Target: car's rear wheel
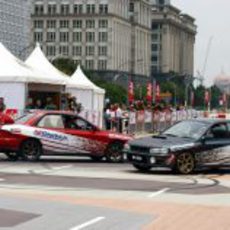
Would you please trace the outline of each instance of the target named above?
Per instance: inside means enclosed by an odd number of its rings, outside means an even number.
[[[18,153],[16,152],[9,152],[4,154],[7,156],[8,160],[13,161],[17,161],[19,157]]]
[[[121,142],[117,142],[119,141],[115,142],[114,142],[110,144],[109,145],[106,151],[106,159],[110,162],[115,163],[119,163],[123,161],[123,150],[124,144]]]
[[[174,170],[178,173],[183,174],[190,174],[194,171],[195,165],[195,161],[194,156],[190,153],[183,153],[179,154],[176,158],[175,166]]]
[[[24,141],[21,146],[20,150],[20,154],[23,160],[34,161],[40,160],[39,159],[42,153],[42,147],[39,141],[38,141],[34,139],[29,139],[25,141]]]
[[[150,171],[152,167],[148,165],[136,164],[135,163],[133,164],[134,168],[135,168],[140,171],[142,172],[146,172]]]

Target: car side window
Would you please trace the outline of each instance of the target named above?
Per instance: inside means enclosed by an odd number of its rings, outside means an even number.
[[[210,139],[218,139],[229,138],[229,135],[227,125],[224,123],[220,124],[217,124],[211,127],[211,129],[207,132],[206,136]]]
[[[84,130],[91,130],[93,129],[91,125],[86,121],[78,117],[70,116],[66,116],[64,120],[65,120],[65,128],[69,129]]]
[[[38,122],[37,127],[46,128],[64,128],[64,125],[63,120],[61,115],[57,115],[53,114],[54,115],[46,115]]]

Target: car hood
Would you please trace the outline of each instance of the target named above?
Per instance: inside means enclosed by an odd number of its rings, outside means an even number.
[[[149,148],[168,148],[172,150],[174,150],[190,148],[196,145],[197,144],[195,140],[193,139],[188,138],[170,137],[163,137],[157,136],[153,137],[146,137],[133,140],[129,142],[130,146],[135,146]]]

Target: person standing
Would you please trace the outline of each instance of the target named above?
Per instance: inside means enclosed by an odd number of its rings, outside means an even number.
[[[48,97],[47,99],[47,103],[45,107],[46,110],[57,110],[57,107],[53,102],[51,97]]]
[[[5,113],[6,106],[4,102],[4,98],[1,97],[0,100],[0,125],[9,124],[13,124],[14,122],[13,118]]]

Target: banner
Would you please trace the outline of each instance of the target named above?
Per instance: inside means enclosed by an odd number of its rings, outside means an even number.
[[[134,99],[134,85],[133,81],[129,81],[128,90],[128,100],[130,104],[133,103]]]
[[[147,92],[146,99],[148,103],[152,103],[152,98],[153,100],[152,94],[153,96],[153,90],[152,83],[148,82],[150,83],[147,83]]]

